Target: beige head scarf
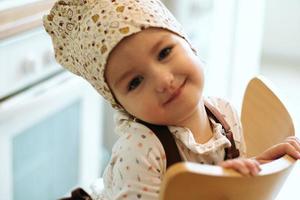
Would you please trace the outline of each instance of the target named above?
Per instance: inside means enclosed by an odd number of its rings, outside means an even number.
[[[181,26],[164,5],[158,0],[59,0],[52,8],[49,15],[44,16],[43,20],[45,29],[51,36],[55,52],[56,60],[64,67],[70,71],[84,78],[107,100],[111,103],[114,108],[123,110],[121,106],[117,104],[110,89],[106,83],[104,75],[105,67],[109,54],[116,45],[124,38],[149,27],[158,27],[166,29],[176,33],[187,40],[187,38]]]

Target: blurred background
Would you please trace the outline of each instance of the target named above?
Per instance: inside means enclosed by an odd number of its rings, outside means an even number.
[[[55,62],[50,39],[41,26],[41,16],[46,13],[54,2],[49,0],[0,0],[0,190],[0,200],[55,199],[64,195],[77,186],[87,186],[101,176],[110,156],[111,149],[118,136],[114,133],[113,110],[85,81],[65,71]],[[199,56],[205,63],[206,82],[205,95],[221,96],[231,101],[237,109],[241,109],[241,103],[245,86],[251,77],[258,74],[263,75],[273,83],[274,87],[285,102],[294,120],[297,132],[300,120],[300,95],[298,91],[300,83],[300,0],[251,0],[163,0],[166,5],[183,25],[196,48]],[[296,199],[296,189],[300,171],[297,166],[278,195],[277,200]]]

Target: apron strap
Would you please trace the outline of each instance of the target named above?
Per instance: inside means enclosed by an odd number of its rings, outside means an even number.
[[[71,193],[71,197],[69,197],[58,199],[61,200],[92,200],[92,197],[85,191],[81,188],[78,188],[74,189]]]
[[[172,134],[169,130],[167,126],[154,125],[140,120],[137,121],[143,124],[151,130],[157,137],[160,141],[164,148],[166,156],[167,164],[167,168],[174,164],[182,161],[179,151],[174,138]]]
[[[150,129],[155,134],[162,144],[166,154],[167,166],[167,168],[174,164],[182,161],[179,151],[174,138],[172,134],[169,130],[167,126],[163,126],[151,124],[137,119],[137,122],[141,123]],[[213,106],[206,101],[204,103],[208,116],[213,118],[216,122],[221,124],[223,128],[225,133],[224,134],[230,142],[231,143],[231,147],[225,148],[225,160],[234,158],[239,157],[240,154],[238,149],[237,149],[235,144],[233,135],[231,130],[230,127],[221,113]]]
[[[224,134],[230,142],[231,143],[231,147],[229,147],[225,148],[225,160],[239,157],[240,153],[235,144],[233,134],[229,125],[226,121],[222,114],[214,107],[209,103],[206,101],[204,101],[205,107],[208,114],[211,117],[217,122],[221,124],[225,132]]]

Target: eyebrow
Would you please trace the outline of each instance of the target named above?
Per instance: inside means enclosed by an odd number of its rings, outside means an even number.
[[[150,50],[150,54],[156,54],[154,53],[158,51],[157,50],[162,44],[163,43],[165,42],[165,38],[169,37],[167,36],[169,35],[166,34],[162,35],[159,39],[159,41],[154,44]],[[135,70],[132,69],[130,70],[128,70],[120,76],[114,84],[115,88],[117,86],[125,79]]]
[[[117,86],[124,80],[129,76],[131,75],[134,70],[135,69],[131,69],[126,71],[124,72],[126,73],[124,73],[115,81],[114,86],[116,87]]]
[[[158,49],[162,44],[163,43],[165,42],[165,38],[169,37],[167,36],[169,35],[165,34],[161,36],[158,42],[156,42],[153,46],[150,51],[151,55],[158,51]]]

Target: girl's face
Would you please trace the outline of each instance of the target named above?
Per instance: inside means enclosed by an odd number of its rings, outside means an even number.
[[[110,54],[106,67],[105,76],[108,83],[117,100],[123,107],[126,111],[137,118],[150,123],[168,125],[179,125],[192,116],[197,109],[202,96],[204,78],[201,63],[185,40],[178,36],[166,30],[155,28],[149,28],[122,40]]]

